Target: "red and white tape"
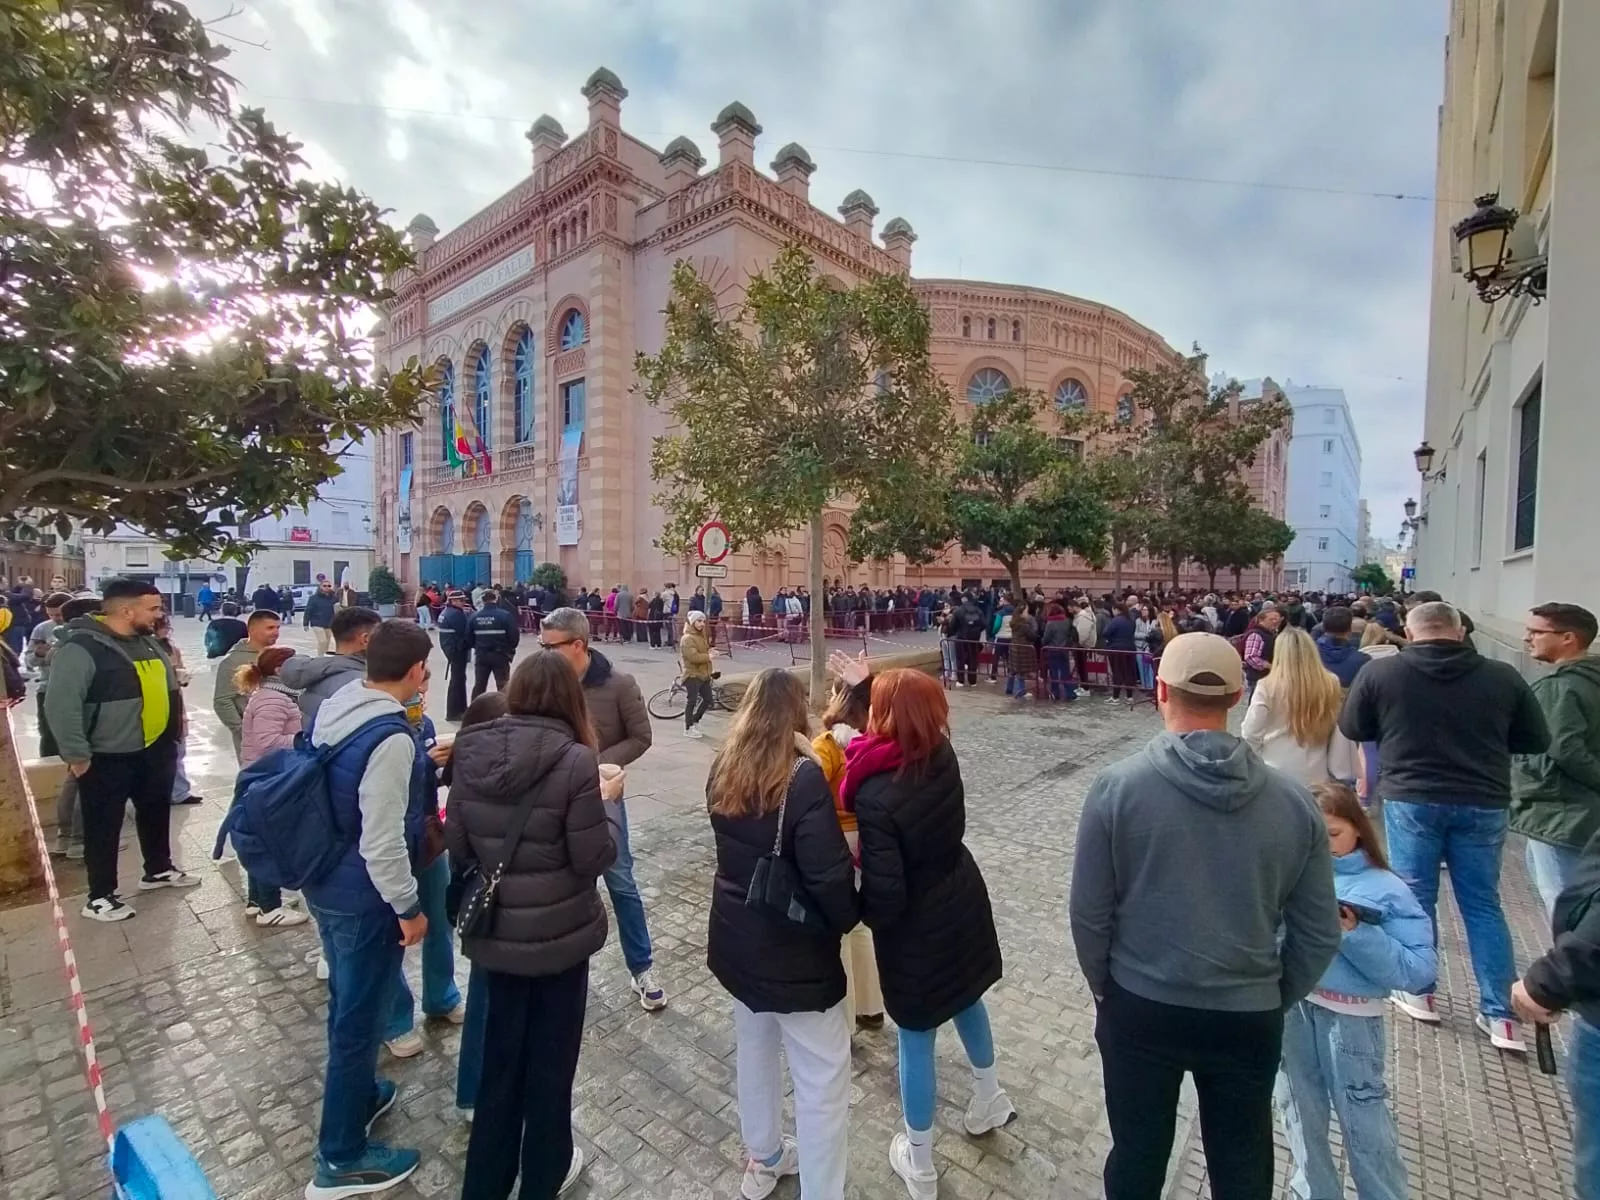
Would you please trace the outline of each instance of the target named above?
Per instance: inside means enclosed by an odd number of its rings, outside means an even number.
[[[76,1016],[80,1044],[85,1066],[85,1077],[93,1095],[100,1133],[110,1149],[114,1136],[113,1123],[104,1093],[103,1074],[98,1058],[74,951],[70,939],[47,843],[29,780],[19,765],[27,811],[45,876],[57,941],[62,957],[69,995],[69,1006]],[[15,747],[15,731],[13,726],[11,741]],[[4,718],[10,723],[10,715],[7,711]]]

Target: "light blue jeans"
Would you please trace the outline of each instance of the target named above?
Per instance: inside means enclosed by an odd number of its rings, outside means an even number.
[[[419,901],[429,924],[422,943],[422,1011],[425,1016],[444,1016],[462,1003],[460,993],[454,979],[454,932],[444,912],[444,897],[450,874],[447,855],[441,854],[436,861],[417,873]],[[412,1030],[415,1024],[414,999],[403,970],[398,972],[382,1039],[393,1040]]]
[[[1383,1018],[1340,1015],[1304,999],[1286,1012],[1276,1098],[1294,1161],[1289,1190],[1302,1200],[1341,1200],[1344,1194],[1343,1179],[1328,1142],[1330,1107],[1339,1120],[1346,1162],[1361,1200],[1407,1200],[1407,1175],[1399,1151],[1397,1123],[1389,1106],[1384,1072],[1385,1034]]]
[[[184,803],[192,793],[192,785],[186,773],[184,760],[186,752],[186,743],[180,740],[178,744],[176,769],[171,797],[172,804],[177,805]]]
[[[899,1077],[905,1124],[912,1130],[932,1129],[936,1100],[935,1053],[937,1029],[917,1031],[900,1028],[899,1033]],[[972,1067],[982,1069],[994,1066],[995,1054],[990,1023],[985,1005],[980,999],[952,1019]]]
[[[624,960],[631,975],[636,976],[652,967],[652,949],[642,900],[633,875],[634,861],[631,852],[625,803],[618,802],[621,823],[612,830],[618,835],[617,855],[612,867],[605,872],[603,878],[611,899]]]
[[[1567,1073],[1574,1114],[1573,1148],[1574,1190],[1577,1200],[1600,1200],[1600,1028],[1575,1015],[1570,1035]]]
[[[1582,856],[1582,852],[1574,848],[1549,844],[1529,838],[1526,842],[1526,863],[1532,882],[1542,901],[1548,918],[1553,916],[1556,900],[1571,878]]]
[[[1383,809],[1392,869],[1408,884],[1437,931],[1436,914],[1441,861],[1448,866],[1451,885],[1463,919],[1483,1016],[1490,1018],[1515,1020],[1510,1004],[1510,988],[1516,976],[1512,944],[1499,893],[1501,858],[1509,819],[1505,808],[1433,803],[1409,798],[1385,796]]]

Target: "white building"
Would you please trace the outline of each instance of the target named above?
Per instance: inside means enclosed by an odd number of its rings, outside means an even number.
[[[1600,190],[1600,4],[1535,0],[1509,5],[1493,0],[1452,0],[1438,156],[1436,217],[1425,437],[1435,453],[1429,477],[1421,484],[1416,583],[1462,605],[1503,657],[1519,658],[1523,616],[1529,607],[1545,601],[1572,602],[1600,611],[1600,560],[1594,538],[1597,431],[1600,427],[1600,229],[1595,220]],[[1527,251],[1548,256],[1547,295],[1542,305],[1521,294],[1488,305],[1453,265],[1451,227],[1472,212],[1471,198],[1491,192],[1520,214],[1516,232],[1528,239]]]
[[[315,584],[322,576],[338,584],[347,581],[358,591],[364,591],[374,559],[372,532],[373,480],[371,456],[360,446],[342,458],[344,472],[324,485],[317,500],[304,509],[293,509],[280,516],[270,516],[241,527],[240,534],[262,545],[247,566],[206,559],[174,560],[167,558],[163,544],[129,527],[121,527],[109,537],[84,536],[85,576],[91,589],[112,576],[148,579],[170,593],[196,593],[204,582],[220,580],[246,594],[261,584],[298,586]]]

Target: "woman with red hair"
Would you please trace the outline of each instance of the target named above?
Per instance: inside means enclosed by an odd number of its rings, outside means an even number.
[[[963,1123],[974,1137],[1006,1124],[1016,1112],[997,1080],[992,1033],[982,995],[1002,977],[1002,960],[988,893],[978,866],[964,844],[964,791],[957,759],[948,739],[948,702],[940,683],[921,672],[898,668],[873,677],[866,733],[849,744],[841,795],[845,808],[855,811],[859,833],[862,917],[872,930],[885,1007],[899,1028],[899,1067],[905,1130],[890,1143],[890,1162],[914,1200],[932,1200],[938,1189],[931,1149],[935,1096],[934,1048],[938,1027],[953,1021],[972,1066],[975,1090]]]

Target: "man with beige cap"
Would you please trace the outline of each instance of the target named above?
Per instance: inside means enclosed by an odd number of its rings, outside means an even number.
[[[1159,660],[1155,695],[1166,727],[1141,752],[1102,771],[1090,787],[1080,822],[1070,898],[1070,922],[1078,960],[1097,1003],[1096,1037],[1102,1059],[1107,1112],[1113,1143],[1103,1173],[1108,1200],[1158,1197],[1163,1189],[1183,1075],[1194,1074],[1211,1188],[1216,1196],[1268,1200],[1274,1173],[1272,1093],[1281,1053],[1284,1011],[1310,993],[1340,946],[1341,930],[1326,828],[1314,800],[1302,786],[1266,765],[1226,724],[1245,687],[1242,660],[1226,639],[1210,633],[1185,633],[1170,642]]]

